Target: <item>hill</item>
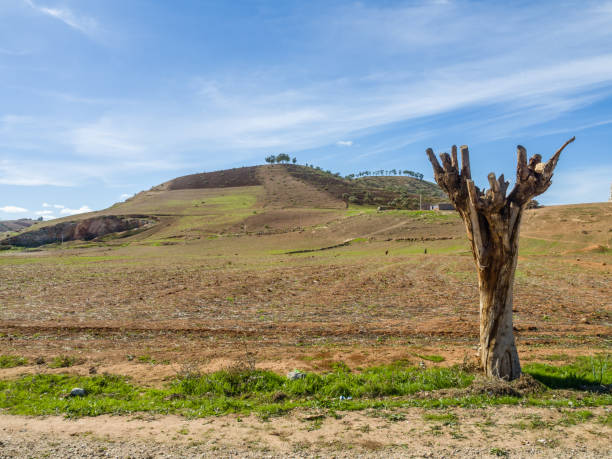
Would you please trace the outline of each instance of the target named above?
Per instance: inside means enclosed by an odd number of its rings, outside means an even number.
[[[31,226],[38,222],[32,219],[24,218],[25,219],[12,220],[0,221],[0,233],[9,232],[20,231]]]
[[[86,239],[89,245],[115,246],[124,244],[169,245],[227,237],[286,235],[294,241],[289,250],[307,250],[341,244],[347,240],[381,234],[391,238],[460,238],[463,233],[456,213],[421,212],[404,209],[376,212],[377,206],[395,205],[399,201],[409,208],[418,200],[418,192],[422,193],[424,202],[433,201],[442,194],[434,184],[407,177],[370,177],[353,180],[347,180],[329,173],[303,166],[276,164],[189,175],[168,181],[104,210],[37,223],[18,235],[0,240],[0,247],[19,246],[34,247],[45,244],[56,244],[68,247]],[[530,210],[525,215],[523,233],[526,247],[534,247],[546,240],[554,241],[553,247],[610,247],[610,204],[586,204],[579,206],[561,206]],[[416,218],[419,224],[415,227],[411,222]]]
[[[361,204],[382,205],[394,208],[418,209],[418,199],[420,194],[424,202],[448,202],[447,198],[436,184],[410,177],[398,176],[374,176],[355,179],[348,179],[317,168],[291,164],[276,164],[278,165],[246,167],[213,172],[193,174],[174,179],[153,188],[157,190],[173,190],[239,187],[263,185],[267,188],[273,187],[274,178],[284,178],[284,183],[288,185],[287,174],[309,186],[338,200]],[[304,190],[286,189],[287,194],[292,196],[292,204],[304,203],[310,206],[325,207],[329,205],[328,199],[321,195],[315,201],[299,192]],[[307,198],[301,202],[299,198]]]
[[[370,177],[366,179],[349,180],[321,170],[305,166],[278,164],[273,165],[247,167],[187,175],[170,180],[104,210],[38,223],[27,232],[0,241],[0,245],[35,246],[54,242],[61,243],[77,239],[88,240],[108,239],[110,232],[120,233],[115,237],[125,238],[140,234],[139,238],[175,239],[196,238],[231,232],[258,232],[283,231],[308,225],[324,224],[337,211],[353,208],[380,206],[398,209],[418,209],[419,192],[427,197],[436,196],[442,201],[442,194],[435,184],[406,177]]]

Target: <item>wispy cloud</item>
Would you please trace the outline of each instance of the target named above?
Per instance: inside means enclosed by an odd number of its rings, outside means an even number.
[[[73,215],[83,213],[91,212],[93,211],[89,206],[85,205],[84,205],[77,209],[73,209],[65,207],[61,208],[60,214],[65,215]]]
[[[75,182],[68,176],[66,167],[74,170],[74,167],[68,166],[63,167],[58,163],[48,162],[37,159],[26,159],[22,158],[18,160],[10,160],[6,159],[0,160],[0,185],[40,186],[42,185],[63,186],[72,186]]]
[[[25,3],[38,12],[44,14],[60,21],[70,27],[87,35],[92,35],[99,31],[99,27],[97,21],[92,18],[75,14],[73,11],[67,8],[54,8],[38,5],[32,0],[24,0]]]
[[[53,211],[49,210],[44,210],[40,211],[36,211],[35,214],[41,216],[48,216],[53,215]]]
[[[451,133],[482,142],[535,132],[534,127],[573,113],[612,96],[612,4],[583,2],[580,8],[562,3],[552,10],[548,4],[518,5],[486,2],[331,2],[324,14],[305,17],[298,41],[303,45],[279,59],[272,51],[260,59],[242,60],[232,68],[232,56],[225,56],[213,66],[195,64],[188,69],[164,69],[163,83],[141,74],[144,91],[119,90],[113,100],[59,90],[44,90],[60,108],[58,117],[7,115],[0,117],[0,183],[25,185],[56,184],[72,185],[90,180],[111,181],[120,174],[164,171],[170,178],[173,171],[181,168],[200,170],[258,161],[266,154],[283,151],[296,152],[330,146],[352,147],[343,149],[329,148],[344,164],[380,160],[384,154]],[[38,5],[53,0],[24,0],[35,10],[86,34],[99,29],[97,22],[62,6]],[[594,116],[576,123],[584,127],[605,125]],[[539,133],[558,132],[562,128],[549,124]],[[63,113],[78,114],[61,119]]]
[[[28,212],[28,209],[22,208],[23,207],[13,206],[9,205],[9,206],[0,207],[0,211],[2,212],[9,213],[23,213]]]

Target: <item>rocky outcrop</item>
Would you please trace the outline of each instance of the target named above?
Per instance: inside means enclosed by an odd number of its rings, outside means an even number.
[[[63,222],[13,236],[0,241],[0,245],[11,245],[21,247],[36,247],[47,244],[59,242],[65,242],[75,240],[92,240],[109,234],[131,230],[154,224],[156,221],[149,217],[139,216],[101,216],[77,221]]]

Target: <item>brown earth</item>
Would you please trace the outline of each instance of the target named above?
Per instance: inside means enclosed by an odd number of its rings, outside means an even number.
[[[0,416],[0,427],[3,437],[0,447],[0,454],[4,457],[164,457],[372,457],[493,457],[498,456],[552,458],[602,458],[611,456],[610,429],[596,420],[606,414],[603,408],[592,409],[592,420],[568,426],[563,422],[572,410],[556,410],[520,407],[500,407],[495,409],[461,409],[445,410],[438,413],[453,416],[452,423],[427,419],[428,412],[416,408],[387,411],[374,409],[361,412],[337,412],[334,417],[315,411],[296,411],[282,417],[263,420],[255,416],[225,416],[191,420],[175,416],[143,416],[129,417],[103,416],[70,420],[58,417],[32,418],[13,416]]]
[[[193,174],[176,178],[160,185],[154,189],[174,190],[235,187],[254,186],[262,185],[257,172],[258,166],[252,166],[218,171]]]
[[[326,212],[308,211],[305,219],[296,208],[290,215],[277,230],[261,228],[270,233],[234,233],[209,239],[178,239],[170,245],[151,243],[138,234],[128,246],[103,244],[92,247],[1,255],[0,260],[0,333],[0,352],[35,358],[70,354],[84,360],[84,365],[133,367],[126,355],[150,355],[158,362],[169,361],[178,365],[190,361],[215,369],[243,355],[245,347],[256,350],[259,365],[284,371],[296,367],[321,369],[340,359],[357,367],[410,357],[422,349],[445,356],[447,364],[473,355],[478,333],[478,294],[473,264],[459,219],[452,214],[404,215],[400,213],[352,213],[351,209]],[[584,247],[602,244],[606,241],[592,238],[610,223],[605,205],[588,233],[576,235],[571,242],[558,242],[558,223],[539,210],[526,219],[515,290],[515,326],[521,357],[526,361],[554,353],[586,355],[609,346],[611,331],[612,265],[609,252],[584,251]],[[290,251],[328,247],[349,240],[356,241],[335,249],[290,255]],[[325,216],[326,224],[315,223]]]

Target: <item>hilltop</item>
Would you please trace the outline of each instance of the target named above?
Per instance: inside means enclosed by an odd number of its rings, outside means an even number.
[[[213,172],[193,174],[174,179],[153,188],[157,190],[170,190],[239,187],[264,185],[267,189],[274,186],[271,182],[278,178],[284,178],[287,174],[307,185],[312,189],[331,196],[337,200],[348,201],[358,204],[383,205],[399,209],[418,209],[418,199],[420,194],[426,202],[448,202],[447,198],[436,184],[411,177],[395,176],[376,176],[356,178],[344,178],[336,174],[313,167],[291,164],[277,164],[276,165],[245,167]],[[290,195],[291,206],[316,207],[328,207],[328,198],[318,195],[319,200],[314,200],[305,189],[298,190],[288,189]]]

